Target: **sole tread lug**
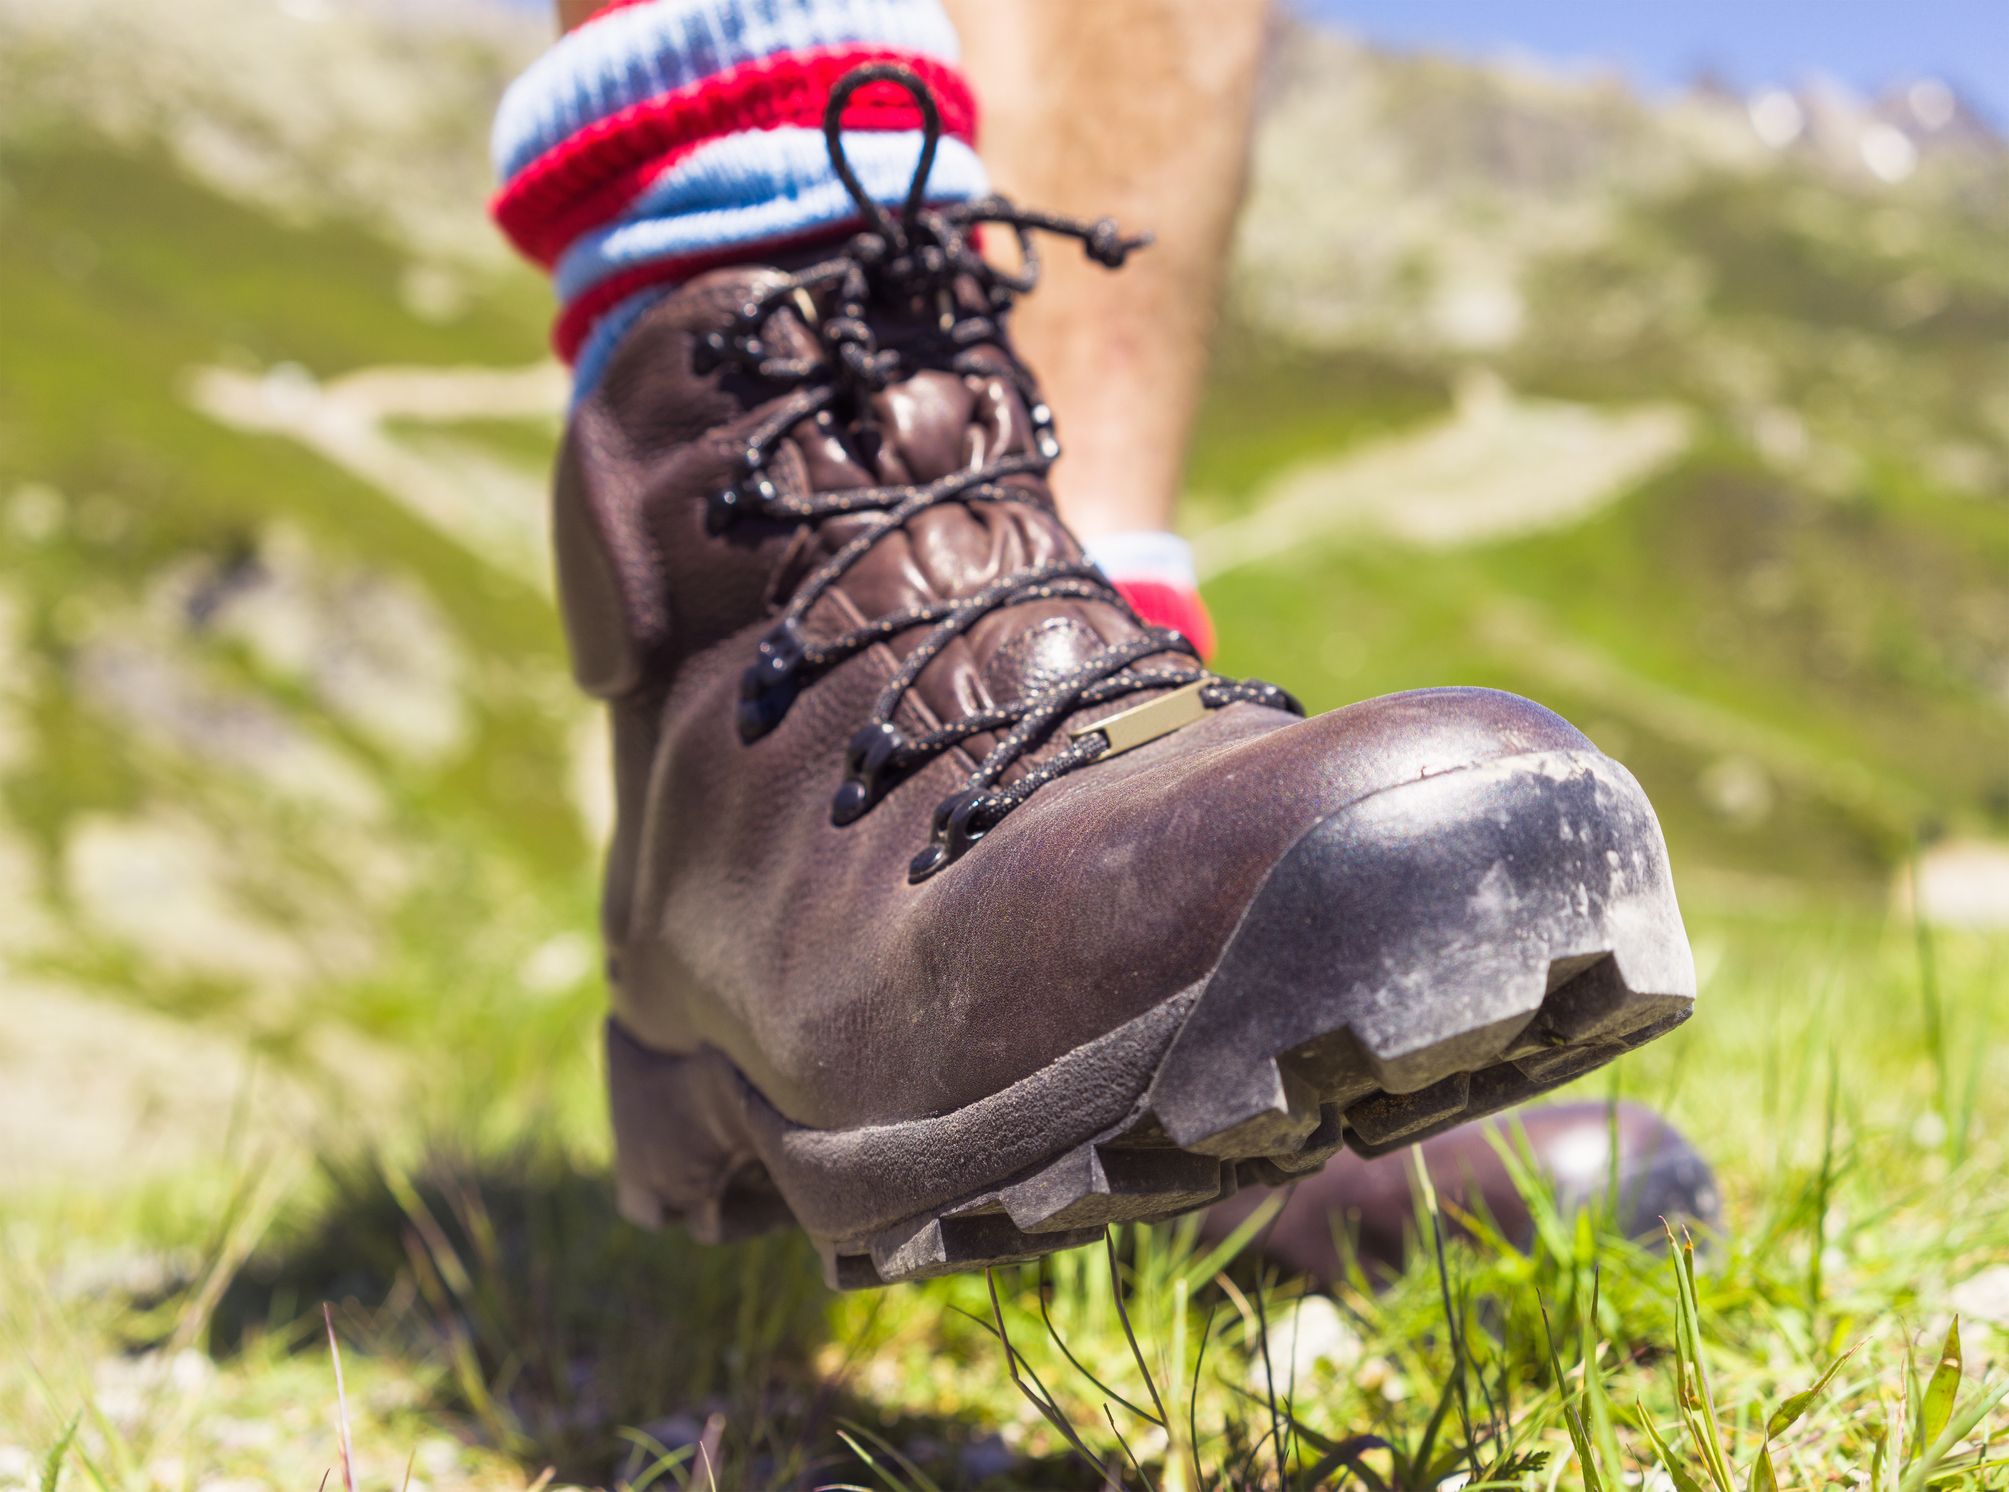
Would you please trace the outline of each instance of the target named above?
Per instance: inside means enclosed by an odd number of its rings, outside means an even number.
[[[1200,1135],[1174,1136],[1185,1149],[1227,1161],[1298,1150],[1319,1127],[1323,1111],[1318,1090],[1289,1063],[1272,1058],[1254,1076],[1239,1084],[1231,1097],[1217,1104],[1208,1119],[1212,1127]]]
[[[1344,1146],[1346,1128],[1344,1108],[1336,1103],[1328,1103],[1321,1106],[1319,1123],[1299,1148],[1292,1152],[1263,1157],[1253,1164],[1269,1167],[1282,1180],[1293,1180],[1316,1172]],[[1280,1180],[1268,1184],[1283,1184]]]
[[[1134,1147],[1093,1143],[1078,1147],[1034,1175],[1003,1190],[999,1199],[1014,1225],[1027,1233],[1048,1233],[1170,1215],[1209,1203],[1222,1194],[1221,1162],[1216,1158],[1172,1147]]]
[[[891,1284],[1001,1265],[1025,1262],[1058,1250],[1096,1241],[1103,1234],[1100,1227],[1030,1234],[1018,1229],[1004,1212],[981,1212],[933,1216],[922,1221],[918,1227],[898,1226],[875,1236],[866,1246],[866,1257],[879,1283]]]
[[[1456,1073],[1420,1090],[1404,1093],[1385,1093],[1353,1106],[1347,1113],[1347,1125],[1370,1145],[1390,1146],[1444,1125],[1464,1113],[1469,1105],[1470,1074]]]

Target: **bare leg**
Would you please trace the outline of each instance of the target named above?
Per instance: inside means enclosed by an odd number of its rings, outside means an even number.
[[[996,187],[1025,204],[1086,216],[1114,215],[1126,230],[1150,229],[1157,241],[1116,275],[1063,250],[1047,255],[1042,289],[1016,312],[1016,338],[1059,415],[1065,453],[1054,475],[1069,524],[1085,535],[1170,528],[1245,175],[1254,90],[1268,18],[1267,0],[946,0],[983,113],[982,152]]]

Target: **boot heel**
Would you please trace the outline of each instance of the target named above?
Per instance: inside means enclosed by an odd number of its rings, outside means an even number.
[[[624,1219],[651,1230],[679,1221],[699,1242],[720,1243],[789,1225],[795,1221],[754,1150],[746,1128],[743,1086],[727,1060],[709,1050],[681,1056],[645,1048],[611,1018],[605,1028],[610,1100],[614,1133],[616,1205]]]

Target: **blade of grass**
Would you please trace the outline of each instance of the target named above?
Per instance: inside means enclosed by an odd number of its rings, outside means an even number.
[[[1932,931],[1920,899],[1918,858],[1915,851],[1910,861],[1912,913],[1926,1044],[1935,1067],[1938,1099],[1943,1111],[1952,1093],[1950,1063]]]
[[[1839,1086],[1837,1053],[1831,1044],[1828,1054],[1828,1072],[1822,1154],[1811,1205],[1813,1237],[1808,1265],[1807,1306],[1810,1319],[1818,1314],[1824,1292],[1824,1269],[1827,1221],[1835,1179],[1834,1146]]]
[[[1551,1367],[1559,1391],[1565,1395],[1563,1411],[1566,1428],[1576,1454],[1586,1492],[1603,1492],[1603,1483],[1589,1437],[1580,1414],[1574,1404],[1568,1402],[1565,1376],[1555,1344],[1546,1302],[1538,1299]]]
[[[1046,1290],[1047,1259],[1042,1258],[1039,1267],[1039,1278],[1035,1290],[1042,1321],[1050,1337],[1069,1363],[1098,1390],[1141,1418],[1152,1420],[1150,1412],[1141,1408],[1107,1384],[1081,1361],[1071,1350],[1053,1322],[1049,1309]]]
[[[1101,1460],[1093,1454],[1071,1424],[1046,1392],[1042,1383],[1037,1394],[1018,1370],[1024,1361],[1011,1342],[1003,1318],[1001,1303],[996,1286],[994,1269],[986,1269],[985,1274],[996,1333],[1006,1352],[1009,1377],[1021,1393],[1062,1436],[1071,1449],[1099,1476],[1105,1471]],[[1036,1384],[1039,1380],[1029,1365],[1024,1365]]]
[[[1206,1354],[1219,1305],[1218,1301],[1210,1304],[1203,1328],[1189,1392],[1188,1416],[1189,1450],[1192,1457],[1196,1492],[1207,1492],[1209,1482],[1200,1464],[1199,1457],[1200,1439],[1197,1420],[1197,1403]]]
[[[1594,1264],[1590,1297],[1586,1302],[1579,1291],[1580,1356],[1583,1375],[1583,1398],[1589,1413],[1589,1430],[1604,1464],[1617,1473],[1623,1468],[1623,1462],[1600,1365],[1599,1342],[1596,1328],[1602,1283],[1602,1269]]]
[[[1277,1192],[1267,1197],[1219,1243],[1206,1253],[1193,1255],[1180,1270],[1191,1286],[1196,1287],[1211,1279],[1244,1250],[1257,1235],[1273,1224],[1285,1201],[1288,1192]]]
[[[1167,1441],[1164,1463],[1165,1492],[1197,1492],[1199,1473],[1192,1447],[1184,1441],[1188,1430],[1176,1414],[1168,1414],[1165,1426]],[[1189,1301],[1188,1287],[1183,1277],[1175,1273],[1170,1281],[1172,1310],[1170,1359],[1171,1388],[1177,1389],[1177,1375],[1183,1372],[1187,1345]],[[1189,1466],[1193,1473],[1191,1481],[1187,1476]]]
[[[347,1492],[355,1492],[351,1436],[349,1419],[339,1345],[333,1325],[331,1306],[323,1301],[323,1315],[331,1356],[337,1396],[338,1410],[339,1443],[344,1486]]]
[[[1929,1444],[1937,1438],[1950,1420],[1959,1391],[1963,1368],[1958,1316],[1951,1323],[1943,1343],[1939,1360],[1924,1391],[1921,1412],[1921,1439]]]
[[[642,1471],[638,1478],[628,1486],[628,1492],[645,1492],[663,1476],[672,1474],[696,1455],[696,1444],[683,1445],[671,1451],[649,1437],[657,1455]],[[623,1431],[624,1437],[630,1432]]]
[[[1369,1468],[1361,1464],[1361,1458],[1371,1450],[1394,1449],[1385,1439],[1370,1434],[1352,1436],[1346,1441],[1330,1444],[1329,1448],[1313,1447],[1324,1451],[1321,1457],[1305,1474],[1304,1485],[1314,1488],[1325,1487],[1333,1473],[1343,1467],[1374,1487],[1383,1485],[1380,1478]]]
[[[82,1412],[78,1411],[71,1419],[44,1461],[40,1479],[40,1492],[56,1492],[64,1463],[75,1440],[82,1420]]]
[[[849,1431],[851,1435],[861,1437],[879,1448],[882,1453],[895,1463],[921,1492],[940,1492],[940,1489],[918,1464],[883,1436],[858,1421],[844,1419],[837,1422],[844,1428],[839,1432]]]
[[[843,1428],[836,1431],[838,1437],[866,1466],[871,1471],[882,1479],[891,1492],[908,1492],[906,1483],[898,1478],[890,1469],[882,1467],[869,1449]]]
[[[1126,1460],[1143,1484],[1147,1492],[1156,1492],[1156,1489],[1129,1446],[1127,1441],[1116,1424],[1110,1406],[1105,1403],[1103,1407],[1106,1419]]]
[[[1466,1382],[1467,1351],[1462,1328],[1461,1313],[1454,1304],[1438,1197],[1419,1146],[1411,1146],[1410,1152],[1414,1181],[1430,1230],[1440,1294],[1453,1357],[1449,1388],[1454,1393],[1463,1432],[1470,1479],[1476,1481],[1479,1475]]]
[[[1767,1421],[1765,1434],[1768,1440],[1780,1437],[1804,1415],[1840,1370],[1859,1349],[1862,1343],[1856,1343],[1835,1359],[1812,1386],[1790,1396],[1780,1404]]]
[[[1965,1406],[1956,1410],[1938,1436],[1906,1471],[1900,1484],[1900,1492],[1921,1492],[1958,1443],[2009,1394],[2009,1378],[1979,1393]]]
[[[1255,1276],[1253,1299],[1262,1358],[1264,1395],[1271,1424],[1268,1438],[1276,1445],[1278,1487],[1288,1486],[1288,1478],[1285,1470],[1282,1421],[1277,1404],[1265,1298],[1264,1272],[1259,1270]],[[1247,1467],[1242,1480],[1247,1481]],[[1250,1464],[1254,1465],[1252,1452]]]
[[[1167,1428],[1167,1417],[1152,1374],[1134,1332],[1125,1300],[1120,1267],[1113,1231],[1105,1226],[1104,1233],[1105,1250],[1109,1266],[1112,1296],[1125,1338],[1154,1406],[1155,1415],[1138,1413],[1161,1429]]]
[[[130,1474],[122,1478],[122,1485],[135,1480],[137,1474],[131,1466],[130,1451],[124,1439],[94,1401],[86,1401],[78,1417],[88,1415],[98,1430],[104,1452],[108,1458],[126,1461]],[[99,1469],[82,1440],[73,1439],[68,1450],[83,1466],[86,1473],[103,1492],[112,1492],[111,1484],[104,1473]],[[39,1368],[30,1362],[30,1372],[44,1401],[54,1410],[57,1399],[55,1391]]]
[[[1677,1363],[1686,1368],[1682,1410],[1714,1483],[1724,1492],[1735,1492],[1735,1475],[1722,1442],[1702,1347],[1694,1272],[1693,1238],[1685,1228],[1677,1242],[1670,1226],[1667,1230],[1674,1247],[1672,1263],[1677,1283]]]
[[[1673,1484],[1676,1492],[1706,1492],[1701,1484],[1678,1458],[1675,1452],[1656,1427],[1644,1404],[1640,1402],[1636,1409],[1635,1421],[1651,1443],[1660,1462],[1660,1468]]]
[[[1411,1456],[1400,1461],[1403,1480],[1419,1480],[1425,1478],[1432,1467],[1432,1450],[1454,1403],[1454,1385],[1448,1378],[1438,1395],[1437,1401]],[[1456,1456],[1455,1451],[1450,1459],[1455,1465]]]
[[[720,1492],[717,1477],[715,1449],[722,1437],[723,1427],[723,1417],[716,1413],[709,1417],[697,1444],[698,1455],[704,1469],[711,1492]]]

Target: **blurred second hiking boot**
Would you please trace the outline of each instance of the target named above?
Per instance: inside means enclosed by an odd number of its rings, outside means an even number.
[[[1541,1105],[1434,1136],[1417,1147],[1449,1231],[1457,1234],[1465,1217],[1481,1218],[1519,1249],[1530,1247],[1536,1227],[1527,1201],[1501,1148],[1520,1155],[1563,1216],[1608,1209],[1612,1225],[1631,1238],[1650,1241],[1661,1235],[1661,1221],[1693,1223],[1713,1232],[1720,1224],[1720,1199],[1710,1164],[1674,1125],[1643,1104],[1584,1101]],[[1412,1158],[1406,1150],[1370,1159],[1339,1156],[1320,1173],[1300,1180],[1252,1244],[1265,1259],[1329,1285],[1344,1273],[1342,1237],[1372,1281],[1398,1275],[1419,1236]],[[1224,1239],[1273,1194],[1251,1189],[1211,1208],[1202,1223],[1203,1237]]]

